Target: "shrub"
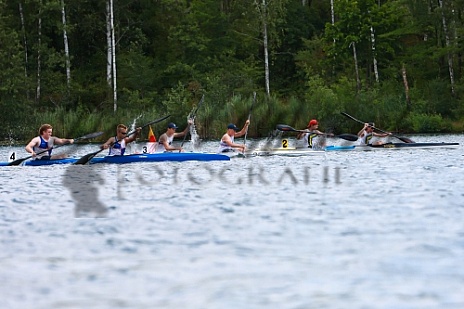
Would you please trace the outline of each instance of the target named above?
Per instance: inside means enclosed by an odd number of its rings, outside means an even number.
[[[442,132],[447,130],[447,126],[444,121],[441,115],[437,114],[430,115],[428,114],[417,114],[413,113],[409,115],[409,121],[411,124],[413,130],[418,133],[433,133]]]

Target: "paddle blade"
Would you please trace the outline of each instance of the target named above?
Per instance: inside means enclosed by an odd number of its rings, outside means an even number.
[[[414,141],[408,138],[404,137],[394,136],[405,143],[415,143]]]
[[[82,137],[75,138],[74,141],[88,139],[92,139],[100,136],[105,132],[99,131],[101,132],[96,132],[82,136]]]
[[[276,126],[277,130],[287,132],[293,132],[298,131],[296,130],[290,126],[289,125],[281,124],[277,124]]]
[[[88,163],[93,157],[102,151],[104,150],[102,149],[101,149],[97,151],[92,153],[87,154],[82,157],[72,164],[77,165],[84,165]]]
[[[28,156],[30,157],[21,158],[11,162],[9,162],[7,166],[17,166],[19,165],[26,160],[32,158],[32,156]]]
[[[337,137],[350,141],[356,141],[358,140],[358,136],[353,134],[341,134],[336,136]]]

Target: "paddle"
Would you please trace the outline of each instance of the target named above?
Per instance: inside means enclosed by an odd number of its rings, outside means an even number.
[[[189,115],[189,120],[194,120],[196,116],[196,114],[199,108],[203,102],[204,100],[204,94],[203,94],[201,99],[194,111]],[[181,147],[182,147],[190,130],[191,125],[189,123],[189,129],[187,133],[185,134],[182,142],[180,146]]]
[[[83,165],[90,161],[93,157],[104,150],[104,148],[99,149],[99,150],[85,155],[79,159],[74,163],[72,164],[77,165]],[[142,129],[152,124],[154,124],[162,121],[171,116],[169,115],[163,117],[150,122],[140,127],[142,128]],[[126,137],[128,137],[132,135],[136,132],[138,131],[134,130],[126,135]],[[109,146],[111,146],[115,143],[113,143]]]
[[[248,117],[248,121],[249,120],[251,119],[251,115],[254,105],[256,101],[256,92],[253,92],[253,98],[252,105],[251,105]],[[248,126],[247,125],[246,131],[244,137],[244,141],[243,143],[245,146],[246,142],[247,134],[248,130]]]
[[[405,137],[401,137],[396,135],[391,134],[391,136],[395,137],[404,142],[405,143],[415,143],[414,141],[410,139]],[[355,118],[352,116],[344,112],[341,112],[341,114],[355,121],[360,123],[364,124],[367,122],[364,122]],[[391,133],[382,130],[376,127],[372,126],[373,129],[383,133],[389,134]]]
[[[74,142],[79,141],[77,140],[91,139],[102,135],[104,133],[102,132],[97,132],[89,134],[76,138],[74,138]],[[33,157],[32,155],[27,157],[18,159],[14,161],[8,163],[8,166],[15,166],[19,165],[24,161],[29,159]],[[36,154],[37,155],[39,155],[49,151],[49,149],[45,150],[44,150]],[[69,144],[64,144],[62,145],[56,145],[58,146],[51,148],[54,149],[58,148],[61,146],[67,145]]]
[[[278,130],[286,132],[294,132],[305,133],[309,133],[308,131],[302,130],[297,130],[288,125],[282,124],[278,124],[276,127]],[[344,139],[350,141],[354,141],[358,140],[358,136],[353,134],[342,134],[338,135],[334,135],[334,137],[336,137]]]

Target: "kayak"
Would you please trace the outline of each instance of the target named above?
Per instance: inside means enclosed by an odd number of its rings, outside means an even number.
[[[324,154],[325,152],[340,151],[351,151],[358,150],[365,151],[385,149],[414,149],[437,148],[457,148],[460,143],[387,143],[382,145],[335,145],[327,146],[321,150],[316,150],[305,148],[295,148],[291,147],[283,148],[260,149],[246,152],[244,156],[269,156],[273,155],[284,156],[312,156]]]
[[[245,156],[300,156],[310,156],[321,155],[325,154],[325,150],[315,150],[307,148],[294,148],[289,147],[285,148],[278,148],[260,149],[249,151],[245,153]]]
[[[34,166],[45,166],[59,164],[71,164],[77,161],[77,158],[63,158],[65,159],[47,160],[29,160],[25,161],[19,165]],[[0,166],[8,166],[9,162],[0,162]]]
[[[359,146],[355,146],[358,147],[362,148],[383,149],[400,149],[421,148],[457,148],[459,145],[459,143],[447,143],[441,142],[443,143],[388,143],[381,145],[377,145]]]
[[[190,161],[220,161],[231,160],[228,156],[220,154],[193,152],[184,152],[180,153],[166,153],[144,154],[134,154],[122,156],[115,156],[95,157],[88,163],[91,164],[103,163],[118,164],[122,164],[140,162],[154,162],[173,161],[177,162]],[[44,166],[60,164],[73,164],[80,158],[63,158],[65,159],[47,160],[28,160],[23,162],[22,165],[31,166]],[[0,162],[0,166],[8,166],[8,162]]]
[[[343,146],[337,145],[326,146],[325,149],[327,151],[341,151],[350,150],[354,150],[356,146],[354,145]]]
[[[419,149],[442,148],[458,148],[459,143],[426,143],[428,142],[422,143],[389,143],[378,145],[362,145],[342,146],[338,146],[335,148],[330,149],[326,148],[326,150],[333,150],[337,151],[350,150],[358,150],[367,151],[385,149]]]
[[[89,164],[106,163],[117,164],[121,164],[141,162],[151,162],[174,161],[178,162],[189,161],[220,161],[231,160],[228,156],[220,154],[211,153],[189,152],[173,153],[165,152],[167,153],[143,154],[134,154],[122,156],[114,156],[96,157],[91,160]]]

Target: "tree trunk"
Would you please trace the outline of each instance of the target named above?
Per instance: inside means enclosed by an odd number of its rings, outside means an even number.
[[[106,3],[106,47],[107,45],[106,52],[106,82],[108,86],[108,93],[112,92],[113,86],[113,61],[111,57],[113,48],[111,46],[111,19],[110,4],[109,0]]]
[[[26,32],[24,18],[24,14],[23,10],[22,5],[23,4],[19,3],[19,9],[21,25],[22,34],[23,34],[24,54],[24,62],[25,60],[24,68],[24,72],[25,82],[27,85],[28,73],[28,48]],[[29,99],[29,91],[27,86],[26,88],[26,97],[28,101]]]
[[[331,23],[333,27],[335,22],[334,5],[334,0],[330,0],[331,12]],[[332,66],[332,75],[335,76],[335,55],[333,56],[334,64]],[[333,46],[335,47],[336,40],[337,39],[333,38]]]
[[[378,67],[376,58],[375,43],[376,43],[375,39],[375,35],[373,27],[371,25],[370,29],[371,33],[371,40],[372,48],[371,46],[373,57],[373,63],[375,78],[377,83],[379,83],[379,78]]]
[[[269,98],[270,96],[270,81],[269,62],[268,43],[267,22],[267,7],[266,0],[262,0],[262,12],[263,34],[263,47],[264,51],[265,73],[265,83],[266,93]]]
[[[270,96],[270,79],[269,64],[268,45],[267,26],[266,22],[263,25],[263,41],[264,39],[263,45],[264,49],[265,73],[265,81],[266,93],[269,98]]]
[[[354,62],[355,68],[356,80],[357,86],[357,90],[360,91],[361,89],[361,83],[359,75],[358,63],[357,58],[357,54],[355,44],[357,43],[353,42],[350,45],[352,46],[353,52]]]
[[[408,111],[411,110],[411,103],[409,93],[409,87],[407,79],[406,69],[404,64],[403,62],[402,69],[402,76],[405,90],[405,94],[407,109]]]
[[[116,62],[115,37],[114,24],[114,19],[113,0],[108,0],[106,4],[107,14],[107,76],[107,80],[108,86],[112,91],[113,106],[113,110],[116,114],[117,108],[117,95]]]
[[[454,76],[453,61],[452,54],[448,51],[447,54],[448,62],[449,74],[450,78],[451,90],[454,97],[455,94],[455,87]],[[449,49],[450,45],[450,39],[448,33],[447,24],[444,12],[443,1],[439,0],[439,4],[441,9],[443,28],[443,32],[444,31],[446,45],[447,49]]]
[[[111,42],[112,50],[112,58],[113,78],[113,92],[114,112],[118,111],[117,110],[117,89],[116,68],[116,54],[115,41],[114,20],[114,13],[113,0],[110,0],[111,23],[111,38],[112,44]]]
[[[111,43],[112,45],[111,36],[110,16],[109,1],[107,1],[106,6],[106,30],[107,50],[107,72],[106,77],[108,88],[110,91],[112,88],[112,50]]]
[[[42,1],[39,1],[39,5],[38,30],[38,41],[37,62],[37,77],[36,98],[36,104],[40,103],[41,93],[41,44],[42,24],[41,14],[42,12]]]
[[[64,0],[61,0],[62,12],[63,33],[64,46],[65,52],[65,59],[67,83],[67,87],[68,91],[70,90],[71,78],[71,68],[70,70],[71,65],[70,60],[69,47],[67,34],[66,27],[67,29],[66,17]]]

